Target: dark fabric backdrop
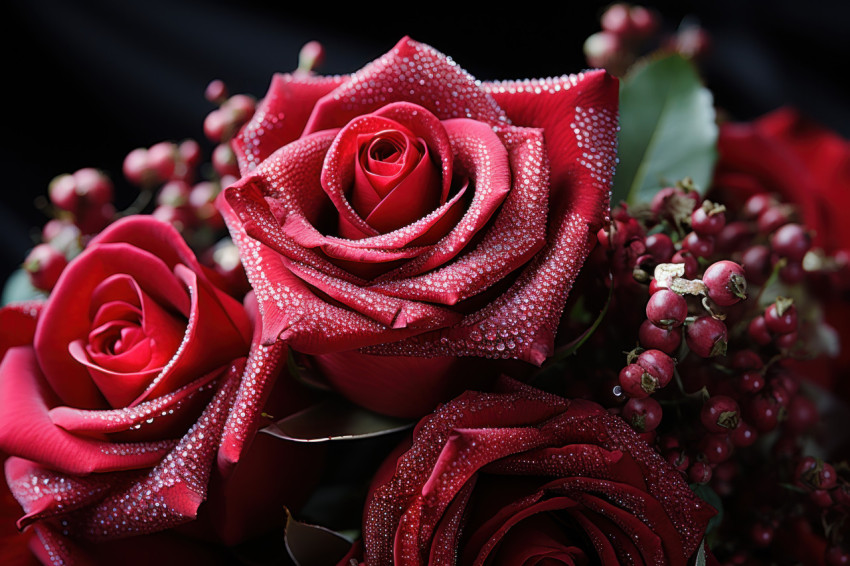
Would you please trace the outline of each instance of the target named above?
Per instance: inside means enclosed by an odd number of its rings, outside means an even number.
[[[598,18],[605,3],[564,1],[545,13],[536,3],[521,2],[509,10],[465,7],[415,3],[349,3],[345,9],[312,1],[128,0],[7,0],[4,7],[3,57],[4,61],[2,160],[3,187],[0,191],[0,230],[2,234],[1,278],[18,266],[33,242],[31,232],[47,220],[32,204],[54,176],[89,165],[112,172],[118,186],[120,207],[132,199],[131,191],[120,176],[121,159],[129,150],[165,139],[202,138],[202,119],[213,107],[203,99],[203,89],[211,79],[222,78],[235,91],[263,96],[273,72],[294,69],[301,44],[316,38],[327,47],[326,63],[319,71],[330,74],[352,72],[388,50],[405,33],[452,56],[463,67],[479,79],[535,78],[579,71],[586,66],[581,49],[585,37],[599,29]],[[668,26],[675,26],[687,14],[697,18],[713,35],[713,46],[704,74],[718,101],[737,118],[747,119],[789,103],[850,138],[850,93],[844,83],[850,49],[845,30],[850,22],[850,3],[842,1],[716,0],[710,1],[651,1],[644,4],[661,9]]]

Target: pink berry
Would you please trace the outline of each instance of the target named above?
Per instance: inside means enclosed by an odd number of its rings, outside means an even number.
[[[706,358],[725,355],[727,346],[728,334],[726,326],[723,322],[710,316],[703,316],[698,318],[686,328],[686,340],[688,345],[692,352],[701,357]]]
[[[768,247],[763,245],[755,245],[746,249],[741,256],[741,263],[746,275],[747,279],[757,285],[760,285],[767,281],[772,269],[770,251]]]
[[[722,230],[726,223],[726,218],[724,212],[718,207],[711,205],[707,205],[708,201],[703,206],[694,210],[691,216],[691,228],[701,236],[715,236]]]
[[[759,547],[768,547],[772,544],[774,536],[774,528],[770,525],[762,523],[756,523],[751,530],[751,538],[754,544]]]
[[[768,344],[774,339],[767,328],[765,320],[763,316],[757,316],[748,324],[748,335],[755,343],[763,346]]]
[[[602,29],[613,33],[619,35],[627,36],[633,33],[632,21],[630,15],[630,8],[628,4],[622,3],[618,3],[610,6],[603,14],[601,18],[601,23]]]
[[[226,131],[229,125],[226,113],[220,109],[216,109],[207,114],[204,120],[203,127],[205,136],[211,141],[216,142],[220,142],[224,140]]]
[[[802,395],[796,395],[790,400],[786,413],[786,419],[783,425],[789,432],[796,434],[803,434],[809,431],[819,422],[820,418],[819,412],[814,402],[810,399]]]
[[[729,435],[725,433],[719,434],[707,434],[702,437],[699,443],[699,450],[705,460],[711,464],[718,464],[727,460],[731,457],[734,448],[730,440]]]
[[[657,378],[646,372],[644,368],[637,364],[633,363],[626,366],[619,372],[619,382],[623,392],[632,398],[645,398],[655,392],[659,385]]]
[[[712,469],[710,465],[705,462],[699,461],[693,463],[688,471],[689,480],[693,483],[702,484],[706,484],[712,479]]]
[[[754,351],[750,349],[746,349],[737,351],[732,359],[732,367],[741,370],[757,370],[762,368],[764,364],[760,356]]]
[[[790,299],[780,298],[766,309],[764,315],[765,324],[768,330],[775,334],[786,334],[796,330],[798,321],[796,308]]]
[[[785,224],[791,221],[791,216],[789,211],[786,207],[778,206],[773,206],[763,211],[758,217],[757,224],[759,231],[763,234],[768,234],[776,230]]]
[[[638,357],[636,363],[657,380],[659,387],[665,387],[672,380],[675,368],[675,364],[672,358],[664,352],[654,349],[643,351]]]
[[[663,233],[655,233],[647,236],[645,242],[647,250],[657,261],[661,263],[668,262],[675,252],[675,247],[670,237]]]
[[[175,169],[176,161],[179,156],[179,152],[176,145],[170,142],[160,142],[150,147],[147,154],[148,164],[150,168],[156,175],[159,181],[165,181],[171,178],[171,176]]]
[[[676,252],[671,259],[671,263],[679,263],[684,264],[685,268],[684,279],[693,279],[697,274],[699,264],[695,255],[689,251],[683,249]]]
[[[23,266],[24,270],[28,273],[31,284],[37,289],[49,292],[53,288],[68,262],[63,254],[48,244],[43,243],[36,246],[29,253],[24,261]]]
[[[724,254],[728,254],[744,248],[750,241],[753,235],[753,231],[749,224],[743,221],[734,221],[726,224],[720,232],[715,237],[715,250]]]
[[[323,45],[317,41],[310,41],[303,46],[299,53],[299,58],[298,71],[307,72],[314,70],[323,63],[325,54]]]
[[[206,87],[204,95],[208,101],[217,104],[222,104],[226,99],[228,95],[227,87],[223,81],[218,79],[214,79]]]
[[[635,431],[642,432],[654,431],[661,422],[663,412],[660,403],[651,397],[641,399],[637,398],[630,399],[624,406],[621,414],[622,418],[628,422]]]
[[[645,320],[641,325],[639,332],[639,340],[642,346],[649,349],[655,349],[660,350],[668,354],[672,354],[679,348],[682,338],[682,333],[681,328],[664,329],[657,326],[648,320]]]
[[[661,289],[650,296],[649,300],[646,307],[646,313],[647,319],[660,328],[669,329],[676,327],[681,326],[688,314],[688,307],[684,298],[680,295],[667,289]]]
[[[97,207],[112,202],[114,197],[114,188],[112,182],[107,175],[97,169],[91,168],[82,168],[74,173],[73,177],[76,184],[76,191],[85,200],[87,205]]]
[[[739,421],[738,425],[730,434],[730,440],[735,447],[747,447],[753,445],[758,438],[758,432],[753,426],[743,421]]]
[[[736,428],[738,425],[740,417],[740,410],[736,401],[730,397],[723,395],[715,395],[707,400],[703,405],[701,412],[701,421],[704,427],[710,432],[716,433],[727,432]]]
[[[239,175],[239,170],[235,154],[228,144],[220,144],[213,150],[212,161],[213,167],[220,176],[229,175]]]
[[[149,163],[148,156],[148,150],[144,148],[138,148],[128,153],[123,162],[123,172],[128,181],[134,185],[138,186],[142,186],[150,183],[154,175]]]
[[[756,393],[764,388],[765,384],[765,380],[763,375],[759,371],[751,370],[740,375],[737,382],[738,389],[744,393]]]
[[[790,223],[779,228],[771,237],[771,247],[773,251],[781,256],[786,258],[790,261],[801,262],[806,254],[812,246],[811,238],[804,228],[798,224]]]
[[[730,306],[737,303],[741,300],[747,298],[747,285],[743,268],[735,262],[724,260],[713,263],[705,271],[702,279],[706,287],[708,296],[719,306]]]
[[[48,189],[49,197],[54,206],[66,211],[75,212],[80,209],[80,196],[77,191],[76,182],[72,174],[64,174],[54,178],[50,183]]]
[[[682,242],[682,249],[690,252],[695,256],[705,258],[711,256],[714,252],[714,238],[711,236],[705,236],[693,231],[686,235]]]
[[[798,484],[813,489],[819,489],[828,490],[837,486],[837,473],[832,465],[820,459],[809,456],[802,459],[795,468],[795,479]]]
[[[187,204],[190,195],[191,187],[184,181],[174,180],[166,183],[161,187],[157,195],[157,204],[170,206],[175,208]]]
[[[763,212],[777,203],[776,199],[772,196],[765,193],[761,193],[752,196],[744,203],[743,212],[746,218],[758,218]]]

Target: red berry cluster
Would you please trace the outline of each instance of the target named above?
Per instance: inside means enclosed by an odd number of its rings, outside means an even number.
[[[585,56],[589,65],[606,69],[614,75],[621,76],[642,56],[654,49],[661,47],[681,54],[687,57],[701,57],[709,48],[709,39],[706,31],[694,23],[683,23],[673,33],[661,34],[662,21],[659,15],[651,9],[643,6],[619,2],[609,5],[602,13],[600,19],[601,31],[594,33],[586,39],[583,47]]]
[[[208,115],[204,125],[206,135],[217,144],[211,155],[210,164],[202,163],[202,148],[198,142],[189,139],[181,142],[162,141],[151,146],[134,149],[124,158],[123,171],[125,179],[140,190],[136,200],[123,211],[116,211],[114,183],[105,172],[90,167],[56,177],[50,184],[48,191],[51,218],[44,227],[40,241],[32,250],[22,264],[34,288],[49,293],[70,259],[82,250],[89,239],[120,216],[146,212],[153,201],[151,215],[176,227],[207,264],[221,274],[232,286],[233,293],[238,295],[247,291],[247,281],[235,248],[226,233],[223,219],[215,206],[215,201],[222,188],[234,182],[239,174],[235,156],[230,146],[231,137],[254,115],[255,100],[247,95],[228,96],[226,86],[220,81],[212,81],[205,92],[207,99],[219,106]]]
[[[850,488],[835,471],[847,465],[831,464],[804,454],[806,443],[817,431],[820,413],[798,368],[816,348],[822,322],[817,315],[817,295],[806,287],[841,262],[812,249],[811,235],[795,219],[795,209],[771,196],[753,196],[740,211],[700,197],[688,181],[660,190],[649,204],[614,210],[612,223],[597,234],[615,285],[608,311],[617,313],[619,319],[608,324],[594,347],[632,349],[613,380],[604,376],[600,383],[615,384],[608,396],[593,392],[657,448],[660,453],[691,482],[715,493],[727,504],[743,506],[724,516],[719,538],[715,553],[729,563],[770,564],[775,533],[789,531],[799,520],[817,530],[827,524],[828,560],[845,555],[841,549]],[[631,331],[638,336],[638,347],[627,344]],[[770,454],[771,469],[765,469],[764,453]],[[810,261],[813,253],[820,253],[818,262]]]

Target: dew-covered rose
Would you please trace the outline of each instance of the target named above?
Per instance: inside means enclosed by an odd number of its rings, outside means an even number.
[[[390,457],[376,475],[364,516],[363,541],[365,564],[405,566],[431,564],[555,565],[622,564],[686,565],[702,542],[706,524],[715,511],[692,492],[678,473],[622,420],[589,401],[564,399],[504,378],[492,393],[466,392],[418,423],[408,450]]]
[[[212,529],[227,544],[249,537],[267,506],[254,502],[250,515],[240,508],[243,498],[223,499],[240,488],[234,478],[251,480],[249,466],[235,465],[257,455],[248,449],[280,366],[283,346],[263,347],[259,343],[256,305],[249,296],[245,306],[220,289],[213,273],[202,266],[178,233],[169,225],[144,215],[118,221],[92,240],[85,251],[68,265],[46,302],[9,305],[0,311],[4,329],[0,337],[0,451],[10,455],[4,466],[10,490],[24,510],[19,527],[35,526],[42,546],[41,556],[55,555],[66,560],[80,559],[75,550],[96,542],[161,531],[196,519],[202,502],[222,506],[210,518]],[[287,470],[279,461],[287,451],[269,451],[257,470],[279,476]],[[266,483],[263,502],[276,500],[287,481]],[[210,481],[218,482],[218,495],[207,492]],[[303,458],[296,469],[310,470],[309,460]]]
[[[391,51],[353,75],[332,77],[277,74],[251,122],[244,127],[234,144],[243,177],[226,191],[224,211],[260,304],[265,344],[283,340],[298,352],[312,355],[316,366],[339,391],[360,404],[382,412],[407,416],[424,414],[462,382],[456,367],[465,355],[540,363],[552,353],[555,331],[569,291],[609,207],[609,186],[615,164],[618,82],[603,71],[532,81],[480,83],[432,47],[404,38]]]

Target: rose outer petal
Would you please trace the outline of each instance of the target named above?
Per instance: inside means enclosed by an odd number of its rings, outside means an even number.
[[[244,175],[253,170],[273,152],[301,136],[315,102],[349,79],[347,76],[330,77],[314,76],[295,76],[288,74],[275,74],[267,93],[259,104],[252,118],[242,129],[232,142],[233,148],[237,156],[240,171]]]
[[[345,80],[340,86],[320,99],[313,108],[311,117],[304,131],[304,135],[332,128],[340,128],[358,116],[371,113],[383,106],[393,102],[411,102],[427,109],[441,120],[464,117],[494,125],[507,123],[505,116],[493,98],[483,91],[475,79],[460,68],[444,55],[431,47],[405,37],[388,53]]]
[[[0,414],[0,449],[24,458],[40,462],[57,470],[74,475],[106,471],[150,467],[160,460],[173,445],[174,441],[165,441],[138,443],[115,443],[72,434],[54,425],[48,413],[49,408],[58,404],[38,365],[33,348],[24,346],[10,349],[0,364],[0,406],[4,407]]]

